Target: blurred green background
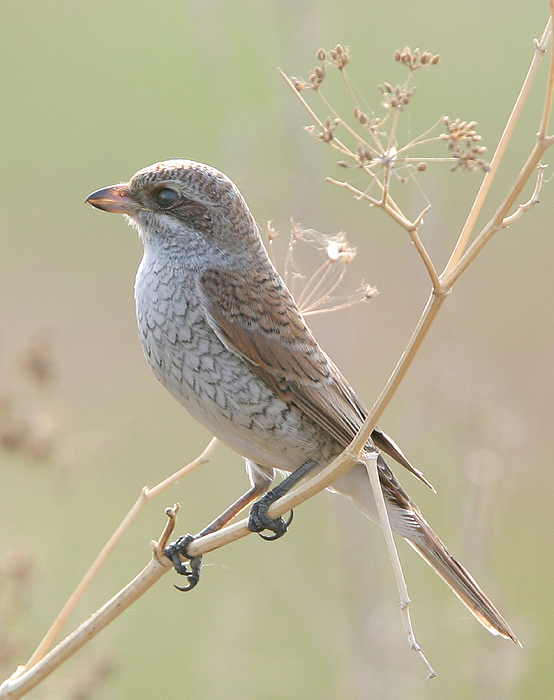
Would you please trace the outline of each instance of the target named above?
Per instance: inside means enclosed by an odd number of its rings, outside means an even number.
[[[152,485],[196,456],[210,438],[155,381],[142,357],[134,322],[133,280],[142,244],[123,220],[82,206],[85,196],[99,187],[128,179],[138,168],[173,156],[200,160],[220,168],[238,184],[262,226],[270,218],[281,234],[277,244],[284,251],[291,219],[328,234],[344,229],[359,252],[344,286],[354,289],[362,278],[381,290],[367,305],[310,320],[316,334],[368,405],[377,396],[407,341],[427,297],[429,283],[405,232],[324,180],[345,175],[331,149],[312,140],[301,127],[312,122],[275,70],[309,77],[318,47],[351,46],[350,76],[369,104],[379,110],[379,82],[403,82],[406,72],[392,60],[394,50],[409,45],[442,54],[440,66],[415,74],[418,91],[403,120],[404,133],[412,139],[442,115],[477,120],[490,156],[515,99],[547,17],[547,2],[346,2],[274,0],[179,2],[21,2],[0,4],[2,124],[1,139],[0,409],[4,447],[0,453],[1,658],[4,677],[25,661],[91,561],[146,483]],[[524,643],[524,650],[487,634],[424,563],[400,542],[418,638],[440,677],[426,684],[424,669],[407,646],[397,608],[397,593],[380,531],[336,496],[325,493],[298,509],[290,535],[271,545],[253,536],[206,557],[202,584],[190,595],[175,592],[171,573],[82,652],[56,672],[32,697],[249,699],[544,698],[553,696],[552,588],[554,519],[551,507],[553,450],[552,187],[547,181],[539,206],[494,239],[456,288],[381,424],[438,488],[437,497],[403,473],[399,475],[436,530],[491,595]],[[246,487],[242,459],[220,447],[212,461],[149,506],[88,594],[73,621],[74,626],[136,574],[149,559],[149,541],[161,533],[166,505],[182,502],[178,530],[196,532]],[[398,195],[412,217],[429,201],[434,206],[421,233],[438,265],[444,263],[482,176],[432,165]],[[537,130],[546,73],[543,69],[492,195],[495,204],[520,168]],[[351,106],[336,80],[329,93],[338,109],[350,114]]]

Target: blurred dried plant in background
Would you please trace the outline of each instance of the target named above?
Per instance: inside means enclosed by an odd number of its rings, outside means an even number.
[[[0,447],[14,452],[18,451],[37,461],[43,461],[51,457],[55,449],[61,421],[55,406],[54,397],[57,379],[51,334],[44,328],[34,334],[28,345],[23,351],[14,368],[9,372],[11,380],[9,388],[0,388]]]

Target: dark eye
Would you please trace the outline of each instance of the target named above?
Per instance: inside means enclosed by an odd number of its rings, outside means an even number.
[[[167,209],[173,206],[179,200],[179,196],[178,192],[173,189],[169,188],[162,188],[157,192],[155,196],[155,200],[158,206],[163,209]]]

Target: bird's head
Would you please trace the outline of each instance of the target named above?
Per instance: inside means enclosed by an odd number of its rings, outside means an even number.
[[[185,249],[194,242],[200,250],[207,243],[210,248],[223,254],[240,251],[249,242],[259,238],[256,224],[240,191],[227,176],[212,167],[189,160],[175,159],[160,162],[140,170],[128,182],[103,188],[92,193],[85,201],[97,208],[108,212],[124,214],[132,225],[136,227],[145,244],[153,246],[160,245],[174,249]]]

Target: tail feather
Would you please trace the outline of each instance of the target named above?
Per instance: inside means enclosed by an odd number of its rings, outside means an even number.
[[[402,536],[425,560],[446,583],[482,625],[493,634],[509,639],[522,646],[504,618],[465,568],[453,557],[439,538],[425,520],[415,503],[411,500],[385,462],[380,457],[379,462],[381,482],[386,501],[390,521],[393,531]],[[350,498],[367,517],[380,525],[380,520],[365,466],[358,465],[334,482],[332,489]]]
[[[469,572],[453,557],[442,542],[425,521],[421,519],[416,537],[405,537],[406,540],[448,585],[455,594],[461,600],[480,623],[493,634],[509,639],[521,647],[522,645],[506,621],[492,602],[481,589]]]

